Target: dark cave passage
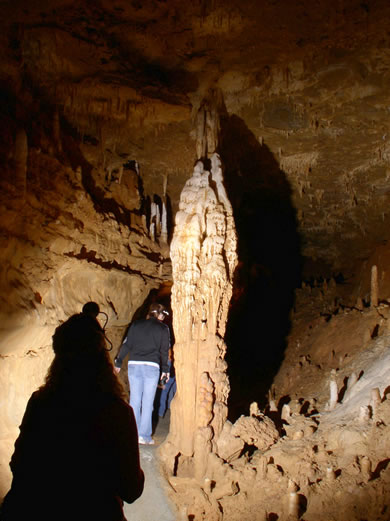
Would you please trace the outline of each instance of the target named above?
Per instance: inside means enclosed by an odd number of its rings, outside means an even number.
[[[265,405],[265,394],[269,388],[283,358],[286,339],[290,326],[289,315],[294,303],[294,290],[300,283],[302,259],[295,211],[291,199],[291,189],[286,177],[268,148],[260,144],[241,118],[234,115],[221,118],[221,138],[220,153],[225,169],[225,184],[233,209],[238,238],[238,252],[239,262],[235,275],[233,294],[226,334],[228,371],[231,387],[229,402],[229,415],[233,420],[248,409],[250,402],[257,401],[261,407]]]

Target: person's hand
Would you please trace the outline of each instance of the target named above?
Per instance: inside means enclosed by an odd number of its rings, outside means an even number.
[[[119,373],[121,369],[122,368],[118,367],[114,366],[114,373],[119,374]]]
[[[163,372],[161,375],[160,379],[160,383],[164,378],[165,376],[165,383],[167,383],[168,382],[170,378],[170,374],[168,373]]]

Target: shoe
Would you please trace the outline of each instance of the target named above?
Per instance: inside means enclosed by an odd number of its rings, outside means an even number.
[[[143,437],[139,436],[139,444],[146,445],[154,445],[155,443],[156,442],[152,439],[149,441],[145,440]]]

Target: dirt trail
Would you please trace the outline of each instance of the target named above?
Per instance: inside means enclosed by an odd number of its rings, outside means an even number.
[[[125,504],[124,510],[126,518],[130,521],[174,521],[178,518],[175,507],[169,500],[166,492],[167,484],[160,474],[157,458],[157,450],[160,445],[165,439],[169,430],[170,415],[168,411],[164,419],[160,419],[153,437],[156,443],[148,446],[142,445],[140,447],[141,465],[145,474],[145,487],[142,496],[133,504]]]

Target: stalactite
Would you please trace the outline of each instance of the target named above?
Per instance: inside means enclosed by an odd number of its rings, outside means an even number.
[[[156,237],[160,236],[161,232],[161,227],[160,210],[159,206],[156,202],[156,211],[155,209],[156,215],[155,219],[156,227],[155,229],[156,233]]]
[[[196,115],[195,123],[196,137],[196,151],[198,159],[202,158],[209,157],[215,152],[217,148],[220,130],[220,126],[219,115],[221,103],[221,96],[218,90],[212,89],[201,105]]]
[[[161,227],[161,238],[162,242],[167,243],[168,241],[168,234],[167,219],[167,215],[166,204],[163,200],[162,206],[162,210]]]
[[[15,179],[15,184],[22,200],[24,201],[26,196],[26,185],[27,167],[28,145],[27,137],[26,133],[24,129],[20,129],[17,133],[15,138],[14,151]]]
[[[152,202],[151,205],[150,224],[149,234],[151,239],[155,241],[156,227],[157,207],[156,203]]]
[[[150,239],[153,241],[155,241],[156,236],[155,231],[155,222],[151,222],[150,227]]]
[[[53,138],[57,151],[58,152],[62,152],[61,132],[60,129],[60,121],[58,109],[57,108],[54,112],[53,117]]]
[[[377,307],[378,305],[378,277],[377,266],[373,265],[371,269],[371,297],[370,302],[372,307]]]
[[[122,164],[119,168],[119,170],[118,183],[121,184],[124,168]]]
[[[168,174],[164,174],[166,175],[163,175],[163,200],[165,201],[166,196],[167,192]]]
[[[147,225],[147,221],[146,216],[145,214],[142,214],[142,218],[141,216],[143,228],[145,233],[148,233]]]

